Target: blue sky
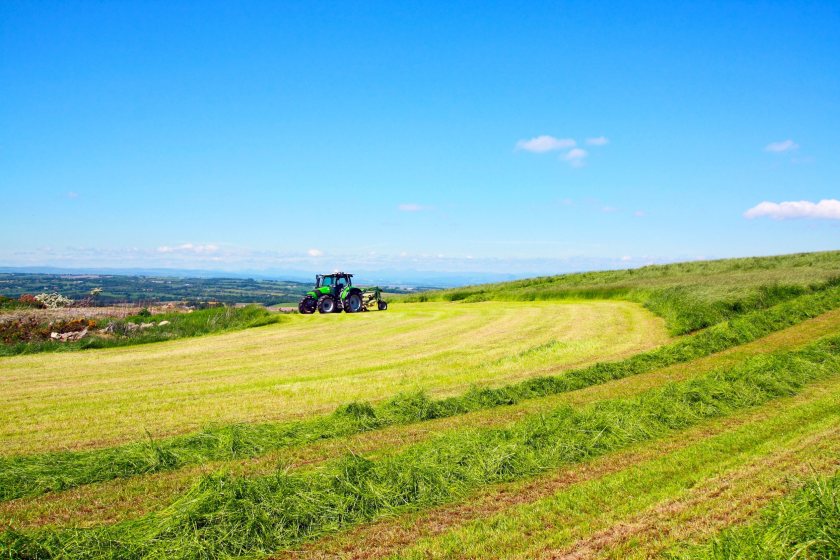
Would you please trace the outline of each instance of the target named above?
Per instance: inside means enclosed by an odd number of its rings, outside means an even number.
[[[479,271],[522,274],[636,265],[660,261],[840,249],[840,5],[836,2],[646,2],[446,3],[20,2],[5,0],[0,13],[0,265],[210,268],[220,270],[320,271],[336,267],[369,270]]]

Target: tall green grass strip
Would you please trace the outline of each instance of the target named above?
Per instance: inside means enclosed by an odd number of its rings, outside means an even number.
[[[90,483],[176,469],[193,464],[258,456],[272,450],[309,443],[320,439],[341,437],[384,427],[452,416],[571,391],[688,361],[746,343],[840,307],[840,286],[794,299],[766,310],[756,311],[652,351],[636,355],[623,361],[603,363],[553,376],[540,377],[497,388],[472,389],[463,395],[435,400],[422,393],[398,396],[377,406],[366,403],[349,403],[330,415],[303,421],[215,427],[194,434],[103,449],[79,452],[61,452],[0,458],[0,500],[7,500],[62,490]]]
[[[636,398],[607,400],[578,411],[565,405],[549,414],[528,418],[506,428],[466,430],[445,435],[375,461],[352,455],[312,472],[281,472],[263,477],[249,478],[220,474],[206,477],[169,507],[137,520],[86,530],[43,529],[28,534],[9,530],[0,536],[0,549],[19,559],[170,558],[194,559],[266,554],[356,523],[367,522],[386,514],[451,502],[486,484],[515,480],[641,442],[780,397],[794,395],[810,382],[840,374],[840,336],[834,336],[797,351],[753,357],[732,368],[718,370],[700,378],[651,390]]]
[[[759,520],[751,524],[728,529],[708,543],[668,554],[670,558],[684,560],[742,560],[761,559],[765,560],[812,559],[840,559],[840,471],[832,476],[812,478],[791,495],[772,504],[763,511]]]
[[[797,296],[820,290],[827,284],[837,284],[840,252],[831,252],[645,266],[639,269],[577,273],[419,293],[401,297],[403,301],[415,302],[432,301],[448,301],[469,303],[492,300],[507,301],[565,300],[572,299],[620,299],[637,302],[664,318],[670,332],[676,335],[685,334],[710,326],[752,310],[767,308]]]

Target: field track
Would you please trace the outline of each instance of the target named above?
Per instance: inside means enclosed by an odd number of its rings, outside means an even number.
[[[493,386],[528,377],[630,355],[667,342],[662,320],[637,305],[619,301],[575,303],[396,304],[386,313],[306,317],[294,316],[286,323],[213,336],[123,348],[0,358],[0,438],[5,442],[0,454],[12,455],[54,450],[99,447],[145,439],[147,431],[156,437],[195,430],[211,422],[225,423],[282,420],[332,411],[340,404],[356,400],[379,400],[401,392],[423,389],[434,395],[458,394],[472,385]]]

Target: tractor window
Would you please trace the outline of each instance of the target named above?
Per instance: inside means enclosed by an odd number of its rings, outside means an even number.
[[[327,276],[328,277],[324,277],[322,281],[321,286],[325,286],[329,287],[333,286],[333,277]]]

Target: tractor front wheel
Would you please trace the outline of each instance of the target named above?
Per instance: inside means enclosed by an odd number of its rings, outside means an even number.
[[[383,301],[379,301],[378,304],[378,309],[381,311],[387,310],[388,306],[387,302]]]
[[[317,303],[315,299],[311,297],[307,297],[302,299],[299,305],[298,309],[301,314],[311,314],[315,312],[317,305]]]
[[[363,305],[361,296],[357,293],[353,293],[348,296],[344,301],[344,306],[345,312],[350,313],[354,313],[362,310]]]
[[[328,295],[323,295],[318,299],[317,304],[318,311],[323,314],[328,313],[332,313],[336,311],[336,304],[335,300],[332,296]]]

